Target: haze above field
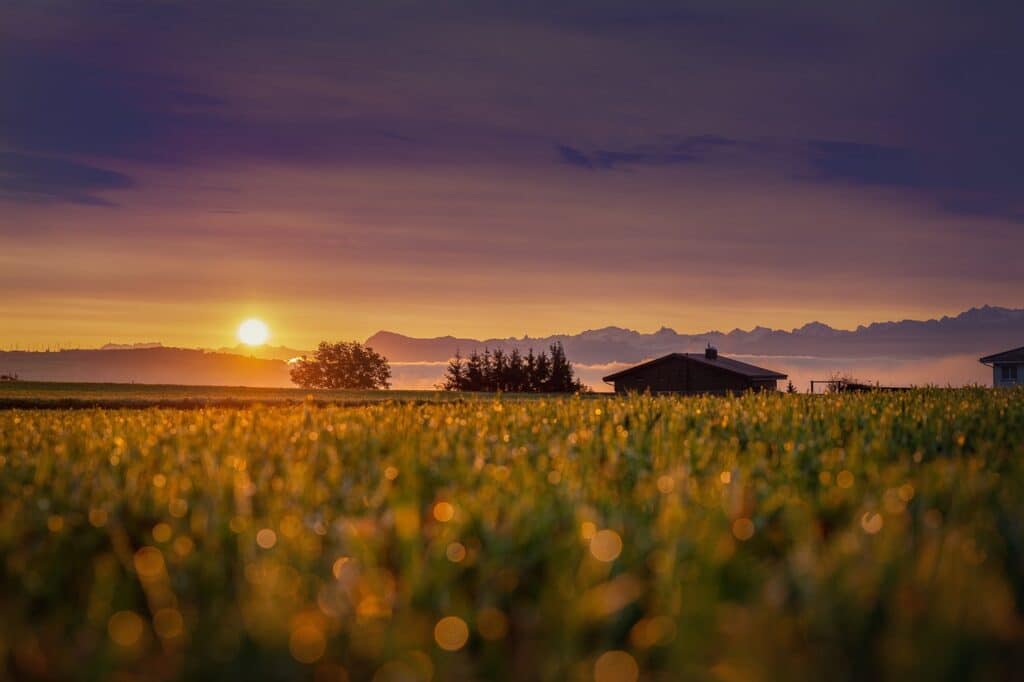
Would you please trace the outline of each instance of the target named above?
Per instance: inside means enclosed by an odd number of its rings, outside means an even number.
[[[599,391],[605,389],[599,378],[623,366],[672,352],[701,350],[709,342],[727,354],[741,356],[786,373],[802,387],[810,378],[824,378],[835,372],[846,372],[863,379],[893,384],[962,384],[987,382],[988,370],[976,361],[979,356],[1020,344],[1024,336],[1024,310],[985,306],[936,320],[881,322],[841,331],[813,321],[790,331],[758,327],[750,330],[714,331],[686,334],[665,328],[649,334],[616,327],[543,337],[473,339],[452,337],[416,338],[391,332],[377,332],[365,342],[391,360],[395,388],[428,389],[439,383],[447,360],[457,352],[491,349],[540,350],[555,342],[562,343],[584,381]],[[249,347],[241,344],[214,350],[165,347],[156,341],[127,344],[106,344],[99,349],[70,349],[59,352],[0,352],[0,373],[16,373],[26,380],[125,382],[208,385],[289,386],[287,360],[311,351],[271,345]]]
[[[32,1],[9,0],[0,14],[0,347],[95,346],[155,339],[172,346],[217,348],[234,345],[235,328],[249,316],[266,321],[273,345],[308,349],[325,336],[363,339],[384,328],[419,337],[499,338],[616,325],[629,329],[794,328],[812,320],[847,329],[879,319],[930,318],[985,302],[1018,307],[1024,286],[1024,93],[1019,86],[1021,3],[751,3],[744,0],[575,0],[568,2],[361,3]]]

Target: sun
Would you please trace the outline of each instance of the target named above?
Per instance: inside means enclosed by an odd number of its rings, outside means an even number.
[[[246,345],[255,346],[263,345],[269,337],[269,329],[263,321],[255,318],[251,318],[244,321],[239,327],[237,333],[238,339]]]

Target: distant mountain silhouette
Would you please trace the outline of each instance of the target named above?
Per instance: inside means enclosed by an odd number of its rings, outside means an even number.
[[[84,382],[249,386],[291,386],[286,363],[280,360],[269,360],[201,350],[160,347],[127,348],[52,351],[46,352],[12,351],[0,352],[0,373],[18,375],[22,380],[37,381]]]
[[[159,342],[138,342],[140,343],[124,344],[108,343],[102,346],[99,350],[127,350],[144,349],[159,348],[163,347],[163,344]]]
[[[232,347],[223,347],[216,349],[216,353],[224,353],[264,359],[273,359],[285,361],[304,355],[312,355],[312,351],[299,350],[282,346],[271,346],[267,345],[255,346],[251,346],[240,344]]]
[[[932,357],[966,353],[984,354],[1024,344],[1024,310],[985,306],[966,311],[956,316],[924,321],[908,320],[875,323],[852,330],[840,330],[815,321],[789,331],[758,327],[745,331],[737,328],[729,332],[711,331],[695,334],[682,334],[665,327],[651,334],[612,326],[571,335],[556,335],[538,338],[471,339],[448,336],[435,338],[415,338],[381,330],[368,339],[365,343],[395,362],[440,361],[448,359],[458,350],[465,353],[484,348],[524,351],[531,347],[538,350],[556,341],[562,342],[571,361],[587,364],[634,362],[672,352],[699,351],[709,342],[725,354],[867,358],[874,357]]]
[[[724,353],[745,356],[775,356],[759,363],[798,377],[822,378],[835,368],[864,373],[867,378],[893,376],[889,381],[985,381],[986,371],[975,360],[983,355],[1024,345],[1024,310],[985,306],[939,320],[882,322],[842,331],[814,321],[791,331],[758,328],[684,335],[665,327],[651,334],[611,326],[572,335],[479,340],[449,336],[423,339],[384,331],[374,334],[365,342],[392,361],[396,387],[430,387],[440,382],[444,364],[458,350],[465,354],[484,347],[538,351],[559,340],[585,380],[600,389],[599,380],[611,364],[617,368],[671,352],[700,351],[709,341]],[[216,351],[167,347],[153,342],[138,344],[108,344],[102,348],[40,352],[0,351],[0,374],[17,374],[24,380],[50,381],[119,382],[282,387],[290,385],[286,360],[311,352],[272,346],[224,348]],[[941,359],[915,374],[892,375],[894,363]],[[947,359],[958,355],[954,364]]]

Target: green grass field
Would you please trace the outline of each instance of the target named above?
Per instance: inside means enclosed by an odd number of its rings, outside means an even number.
[[[972,389],[833,396],[750,395],[732,398],[607,397],[322,406],[307,405],[192,409],[0,410],[0,669],[11,678],[108,680],[200,679],[433,680],[889,680],[1021,679],[1024,658],[1024,392]]]
[[[256,404],[298,404],[310,402],[337,405],[357,405],[385,401],[419,402],[474,399],[474,394],[457,394],[441,391],[407,390],[310,390],[295,388],[261,388],[218,386],[158,385],[141,384],[36,382],[21,381],[0,383],[0,408],[70,408],[93,407],[118,408],[143,407],[235,407]]]

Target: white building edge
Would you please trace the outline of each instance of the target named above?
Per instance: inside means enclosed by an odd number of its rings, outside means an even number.
[[[993,370],[993,387],[1010,387],[1018,385],[1024,385],[1024,346],[979,358],[980,363],[991,366]]]

